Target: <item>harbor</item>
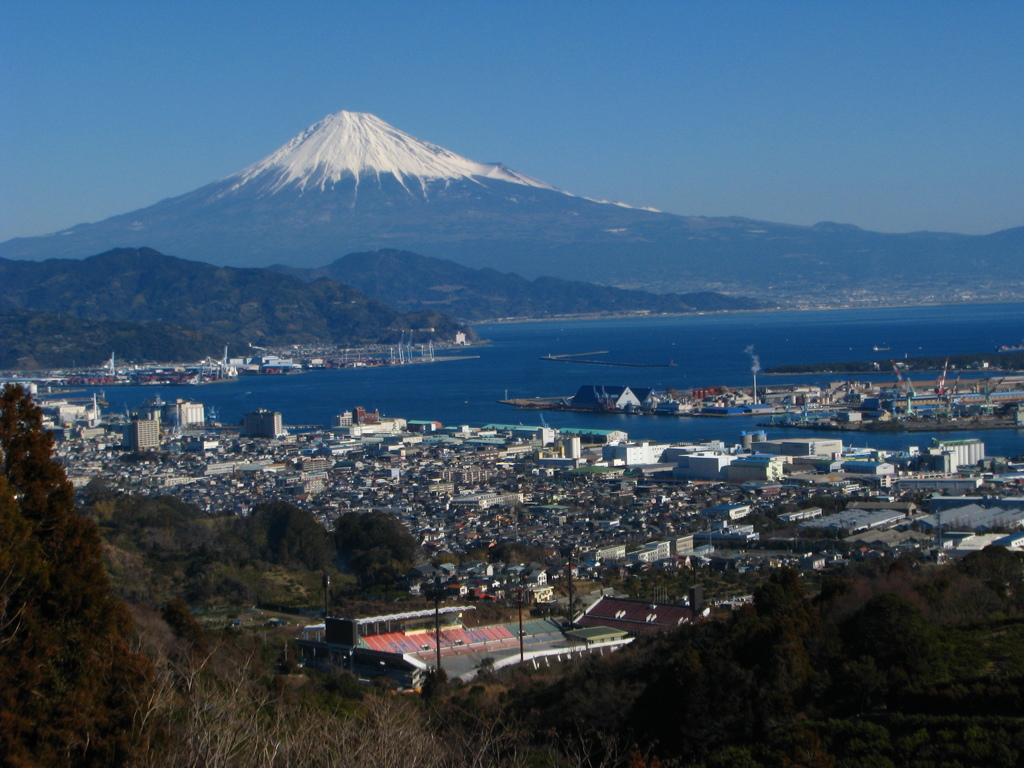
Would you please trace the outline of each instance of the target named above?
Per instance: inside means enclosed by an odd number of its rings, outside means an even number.
[[[381,412],[462,425],[536,420],[539,412],[552,427],[624,430],[653,440],[733,439],[738,432],[758,429],[762,423],[790,432],[798,422],[801,436],[837,435],[836,423],[853,439],[864,432],[830,420],[843,414],[848,381],[861,382],[875,390],[895,390],[897,416],[905,409],[906,397],[892,372],[758,376],[758,409],[753,409],[752,359],[744,350],[751,344],[766,365],[877,357],[871,347],[882,338],[892,347],[892,358],[901,359],[905,350],[939,358],[939,372],[908,371],[914,387],[910,405],[921,413],[908,420],[916,440],[955,433],[983,435],[997,455],[1015,455],[1024,450],[1024,429],[987,429],[989,419],[957,418],[955,430],[926,407],[925,396],[933,395],[945,355],[995,347],[999,343],[1024,336],[1024,304],[787,312],[484,325],[475,330],[487,343],[445,349],[446,366],[411,364],[307,369],[303,375],[251,375],[222,380],[216,386],[140,384],[78,386],[78,398],[104,393],[112,411],[121,412],[157,395],[170,403],[179,397],[215,407],[225,425],[237,425],[245,413],[260,407],[281,411],[287,424],[328,424],[341,406],[357,401]],[[957,407],[985,410],[985,379],[990,379],[992,409],[1012,407],[1001,403],[1004,393],[1020,388],[1012,376],[995,387],[1003,372],[964,371],[959,378],[950,370],[945,389],[956,392]],[[610,359],[641,362],[670,358],[689,363],[672,368],[605,368],[567,363],[552,365],[538,357],[545,351],[607,350]],[[632,391],[650,390],[665,401],[660,409],[608,408],[609,380]],[[363,356],[355,351],[305,347],[275,352],[283,358],[351,362]],[[576,409],[567,403],[583,383],[596,385],[604,406]],[[898,425],[871,434],[870,441],[883,447],[900,447],[904,440]],[[822,326],[829,327],[829,346],[820,345]],[[39,391],[44,393],[51,382],[39,378]]]
[[[500,403],[522,410],[545,410],[587,413],[706,418],[758,417],[762,426],[860,432],[903,432],[928,431],[947,432],[965,429],[1015,429],[1024,426],[1024,376],[1001,373],[964,381],[959,374],[953,384],[945,367],[934,381],[913,381],[894,366],[896,382],[839,380],[824,385],[808,384],[775,385],[758,388],[754,372],[751,388],[716,386],[680,390],[610,385],[581,385],[574,395],[499,399]]]

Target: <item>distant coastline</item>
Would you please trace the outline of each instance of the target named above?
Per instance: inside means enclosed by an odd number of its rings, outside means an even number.
[[[666,318],[723,315],[739,315],[784,312],[845,311],[888,309],[904,309],[934,307],[956,307],[978,305],[1024,304],[1024,296],[1017,298],[989,299],[974,299],[961,301],[905,302],[893,302],[881,301],[877,303],[861,304],[779,305],[755,309],[731,309],[665,313],[636,311],[623,313],[586,313],[557,315],[534,317],[508,317],[473,320],[471,326],[520,324],[550,322],[565,322],[605,320],[657,318]]]

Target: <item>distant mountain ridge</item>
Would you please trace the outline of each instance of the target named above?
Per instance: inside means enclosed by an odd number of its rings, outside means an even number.
[[[563,315],[618,314],[644,312],[663,314],[764,309],[768,304],[744,297],[732,297],[717,293],[659,294],[621,289],[544,276],[530,281],[513,273],[502,273],[492,269],[473,269],[451,261],[398,250],[382,250],[373,252],[349,254],[328,265],[312,270],[275,265],[272,269],[309,280],[329,278],[353,287],[403,312],[442,311],[466,322],[513,318],[539,318]]]
[[[253,343],[263,345],[304,343],[353,344],[395,341],[402,337],[416,341],[453,338],[457,331],[473,332],[441,312],[401,313],[352,288],[324,278],[311,282],[263,269],[236,269],[183,260],[144,249],[118,249],[82,260],[16,261],[0,259],[0,313],[7,315],[63,315],[83,320],[113,323],[162,324],[170,335],[180,328],[198,329],[216,345],[227,339],[236,344]],[[167,360],[167,356],[157,354],[149,359]],[[102,331],[95,325],[89,327],[91,334]]]
[[[270,155],[235,174],[178,197],[96,223],[77,225],[53,235],[0,242],[0,257],[15,259],[82,258],[117,247],[142,245],[208,263],[252,267],[278,264],[312,269],[348,254],[386,249],[405,250],[470,266],[517,273],[528,279],[545,276],[665,293],[713,290],[773,299],[812,296],[839,303],[866,295],[905,302],[1024,297],[1024,227],[978,236],[925,232],[890,235],[827,222],[807,227],[728,217],[681,216],[581,198],[497,163],[479,163],[406,134],[372,115],[342,111],[315,124]]]

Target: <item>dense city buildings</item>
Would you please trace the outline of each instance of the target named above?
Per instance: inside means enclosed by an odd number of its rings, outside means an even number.
[[[381,513],[397,518],[417,542],[422,560],[396,584],[413,599],[440,595],[461,607],[449,612],[443,633],[425,631],[433,612],[403,612],[348,621],[360,638],[339,639],[337,623],[308,626],[299,645],[308,664],[339,664],[362,676],[385,675],[399,686],[418,687],[440,651],[447,671],[470,680],[487,658],[497,665],[615,650],[639,634],[699,619],[706,600],[625,603],[606,586],[658,572],[739,574],[788,566],[807,573],[843,567],[852,560],[913,554],[933,562],[963,556],[991,544],[1015,549],[1024,544],[1024,498],[1017,495],[1024,466],[987,456],[981,440],[952,440],[894,451],[848,445],[838,438],[770,436],[766,430],[738,434],[736,442],[664,443],[636,440],[620,430],[561,430],[542,425],[446,426],[437,421],[386,418],[355,405],[333,419],[330,427],[285,429],[281,413],[259,408],[234,426],[197,422],[201,403],[143,403],[129,422],[104,424],[98,410],[44,402],[59,458],[75,488],[83,492],[98,479],[109,489],[139,495],[171,495],[212,515],[249,515],[260,505],[281,500],[306,510],[329,531],[343,515]],[[478,600],[527,605],[538,612],[520,633],[510,624],[476,629],[462,617]],[[740,591],[709,597],[708,606],[739,604],[747,597]],[[530,553],[524,562],[492,556],[511,549]],[[565,587],[590,581],[593,585],[575,598]]]
[[[845,445],[840,439],[743,437],[732,445],[717,440],[698,444],[658,444],[632,441],[624,432],[591,430],[588,434],[519,425],[456,426],[382,418],[357,406],[335,419],[331,427],[287,434],[280,413],[263,409],[246,414],[240,427],[207,427],[194,421],[203,406],[179,401],[159,407],[178,412],[177,423],[137,417],[123,426],[93,427],[83,414],[80,427],[56,426],[56,419],[67,419],[60,406],[48,407],[60,436],[58,454],[78,489],[98,477],[119,490],[145,494],[169,493],[210,513],[247,514],[257,504],[281,499],[309,510],[329,528],[339,514],[380,510],[399,517],[429,557],[445,554],[459,557],[506,542],[522,542],[557,557],[575,551],[585,572],[615,563],[638,567],[678,565],[686,557],[750,556],[759,550],[797,549],[799,541],[895,529],[914,533],[899,545],[926,548],[936,543],[939,524],[929,518],[929,494],[985,492],[992,497],[1012,496],[1019,478],[1015,467],[994,467],[980,440],[949,441],[920,449],[890,452]],[[1011,508],[983,515],[943,511],[944,531],[956,521],[982,520],[962,534],[1013,533],[1024,520],[1024,512]],[[815,512],[821,498],[836,499],[836,507],[871,502],[881,509],[836,517]],[[159,461],[122,462],[122,445],[136,453],[159,455]],[[907,497],[917,502],[913,512],[901,505]],[[481,595],[494,587],[471,585]]]

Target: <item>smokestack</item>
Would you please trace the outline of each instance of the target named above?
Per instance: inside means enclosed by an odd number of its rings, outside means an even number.
[[[754,352],[754,347],[752,344],[745,347],[745,353],[749,355],[751,359],[751,370],[753,377],[753,401],[756,405],[758,401],[757,394],[757,374],[760,369],[759,357]]]

